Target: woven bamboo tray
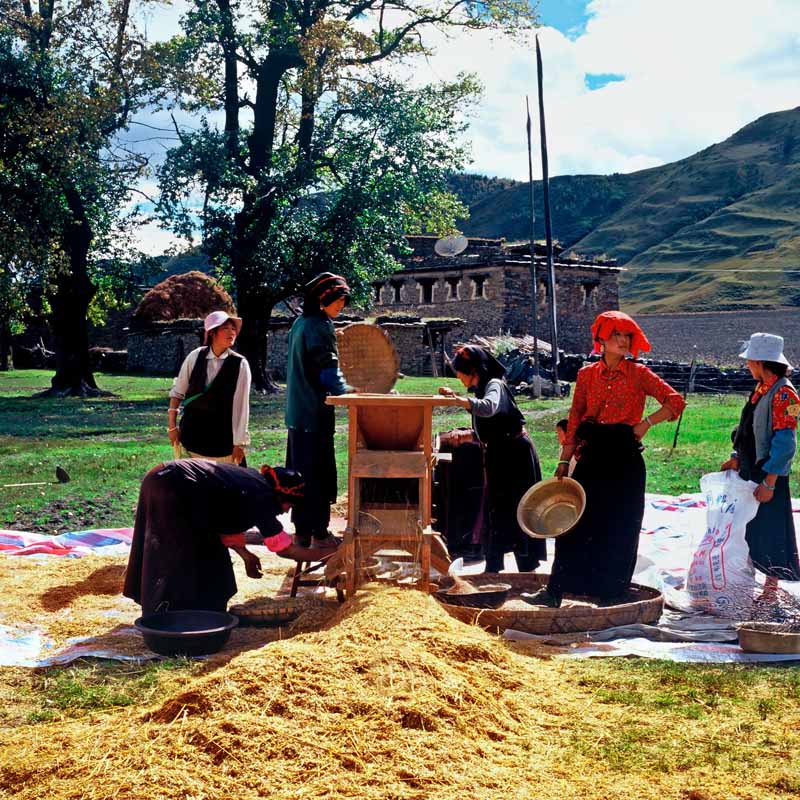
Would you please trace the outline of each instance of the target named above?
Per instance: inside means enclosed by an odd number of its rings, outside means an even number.
[[[240,625],[261,626],[277,626],[290,622],[305,611],[322,605],[322,599],[310,596],[296,597],[256,598],[241,604],[232,606],[228,611],[240,618]]]
[[[519,595],[523,592],[533,593],[546,584],[548,576],[526,573],[522,574],[506,573],[498,574],[486,573],[476,577],[482,583],[509,583],[511,587],[508,598],[499,609],[478,609],[455,606],[442,602],[443,608],[453,617],[467,623],[474,623],[493,632],[501,632],[508,629],[543,635],[599,630],[617,626],[638,623],[652,624],[658,621],[663,609],[663,597],[657,590],[631,583],[626,602],[611,606],[598,606],[589,599],[567,596],[560,609],[533,606],[525,602]],[[443,578],[439,585],[446,590],[452,583],[452,578]]]
[[[354,323],[340,330],[337,335],[340,366],[347,382],[361,393],[387,394],[393,388],[399,375],[399,357],[387,334],[379,326],[367,323]]]
[[[739,643],[743,651],[757,653],[784,654],[797,654],[800,661],[800,632],[786,630],[786,626],[780,623],[756,622],[747,622],[738,626]]]

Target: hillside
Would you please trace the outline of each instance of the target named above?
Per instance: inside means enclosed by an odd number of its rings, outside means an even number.
[[[622,297],[627,308],[648,312],[726,310],[770,304],[800,307],[800,271],[800,108],[764,116],[741,129],[730,138],[678,162],[629,174],[560,176],[550,180],[554,235],[568,248],[585,255],[607,255],[616,258],[630,270],[622,277]],[[462,195],[472,214],[463,225],[465,234],[523,239],[528,237],[527,185],[482,184],[472,176],[456,176],[451,185],[458,190],[458,178],[470,177],[469,190]],[[541,184],[535,185],[537,236],[543,235]]]

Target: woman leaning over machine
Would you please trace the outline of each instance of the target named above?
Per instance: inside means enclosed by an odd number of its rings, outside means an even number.
[[[547,587],[525,599],[534,604],[559,607],[564,593],[587,595],[606,601],[623,596],[628,589],[636,561],[640,529],[643,516],[646,475],[641,442],[651,427],[663,421],[675,419],[682,413],[686,403],[679,393],[645,366],[626,357],[650,350],[649,341],[634,320],[622,312],[610,311],[599,315],[591,328],[596,351],[602,353],[601,360],[579,370],[569,417],[566,442],[561,451],[555,476],[562,478],[567,475],[570,459],[578,450],[578,459],[572,477],[582,485],[586,493],[586,510],[574,529],[556,539],[553,570]],[[642,418],[648,395],[662,404],[656,412]]]
[[[298,473],[280,468],[263,467],[261,471],[203,459],[182,459],[158,465],[147,473],[141,485],[123,594],[140,604],[145,615],[162,610],[194,609],[224,611],[228,601],[237,591],[229,548],[243,558],[248,577],[261,578],[260,560],[246,548],[244,530],[257,526],[267,548],[281,557],[306,561],[318,559],[326,554],[319,550],[297,548],[277,517],[304,498],[303,479]]]
[[[204,346],[193,350],[185,359],[171,389],[168,414],[168,436],[176,452],[176,458],[181,456],[180,445],[189,456],[237,464],[245,459],[245,448],[250,442],[248,430],[251,374],[247,360],[232,349],[243,322],[224,311],[214,311],[205,318],[204,325],[205,333]],[[180,404],[184,407],[180,425],[176,424]]]
[[[798,418],[800,414],[800,396],[786,376],[791,366],[783,353],[784,340],[781,336],[765,333],[754,333],[740,357],[746,359],[753,378],[758,382],[742,411],[734,442],[734,451],[721,468],[737,470],[741,478],[759,483],[754,495],[759,502],[758,514],[747,524],[746,537],[753,565],[767,577],[759,602],[771,606],[778,602],[778,580],[800,581],[800,567],[788,479],[796,449]]]
[[[472,412],[474,430],[484,447],[484,459],[490,520],[490,533],[486,548],[486,572],[498,572],[503,569],[505,552],[514,551],[519,572],[534,571],[546,557],[544,540],[529,538],[518,525],[516,513],[518,503],[524,493],[542,477],[536,449],[524,429],[524,419],[504,379],[505,369],[488,351],[478,346],[464,346],[457,351],[451,363],[456,375],[468,390],[474,390],[475,398],[463,398],[463,406]],[[438,392],[445,396],[456,396],[452,389],[441,387]]]

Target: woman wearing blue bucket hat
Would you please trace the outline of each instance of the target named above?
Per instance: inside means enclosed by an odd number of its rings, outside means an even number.
[[[757,383],[742,411],[734,442],[734,451],[721,468],[736,470],[743,479],[757,482],[758,486],[754,494],[760,505],[756,517],[747,525],[746,538],[754,566],[767,577],[759,602],[770,605],[778,600],[778,580],[800,581],[800,564],[792,511],[788,477],[796,450],[798,418],[800,414],[800,396],[786,376],[792,367],[783,353],[784,337],[767,333],[753,333],[741,354]]]

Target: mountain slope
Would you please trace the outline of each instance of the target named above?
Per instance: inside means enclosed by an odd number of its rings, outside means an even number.
[[[770,304],[800,306],[800,272],[789,271],[800,269],[800,108],[763,116],[724,141],[678,162],[626,175],[596,176],[561,176],[550,181],[554,235],[568,248],[585,255],[615,256],[628,270],[620,280],[624,305],[639,311],[732,309]],[[528,188],[523,183],[492,193],[471,205],[471,218],[462,226],[470,235],[505,236],[510,239],[528,238]],[[542,236],[541,185],[536,185],[537,237]]]

